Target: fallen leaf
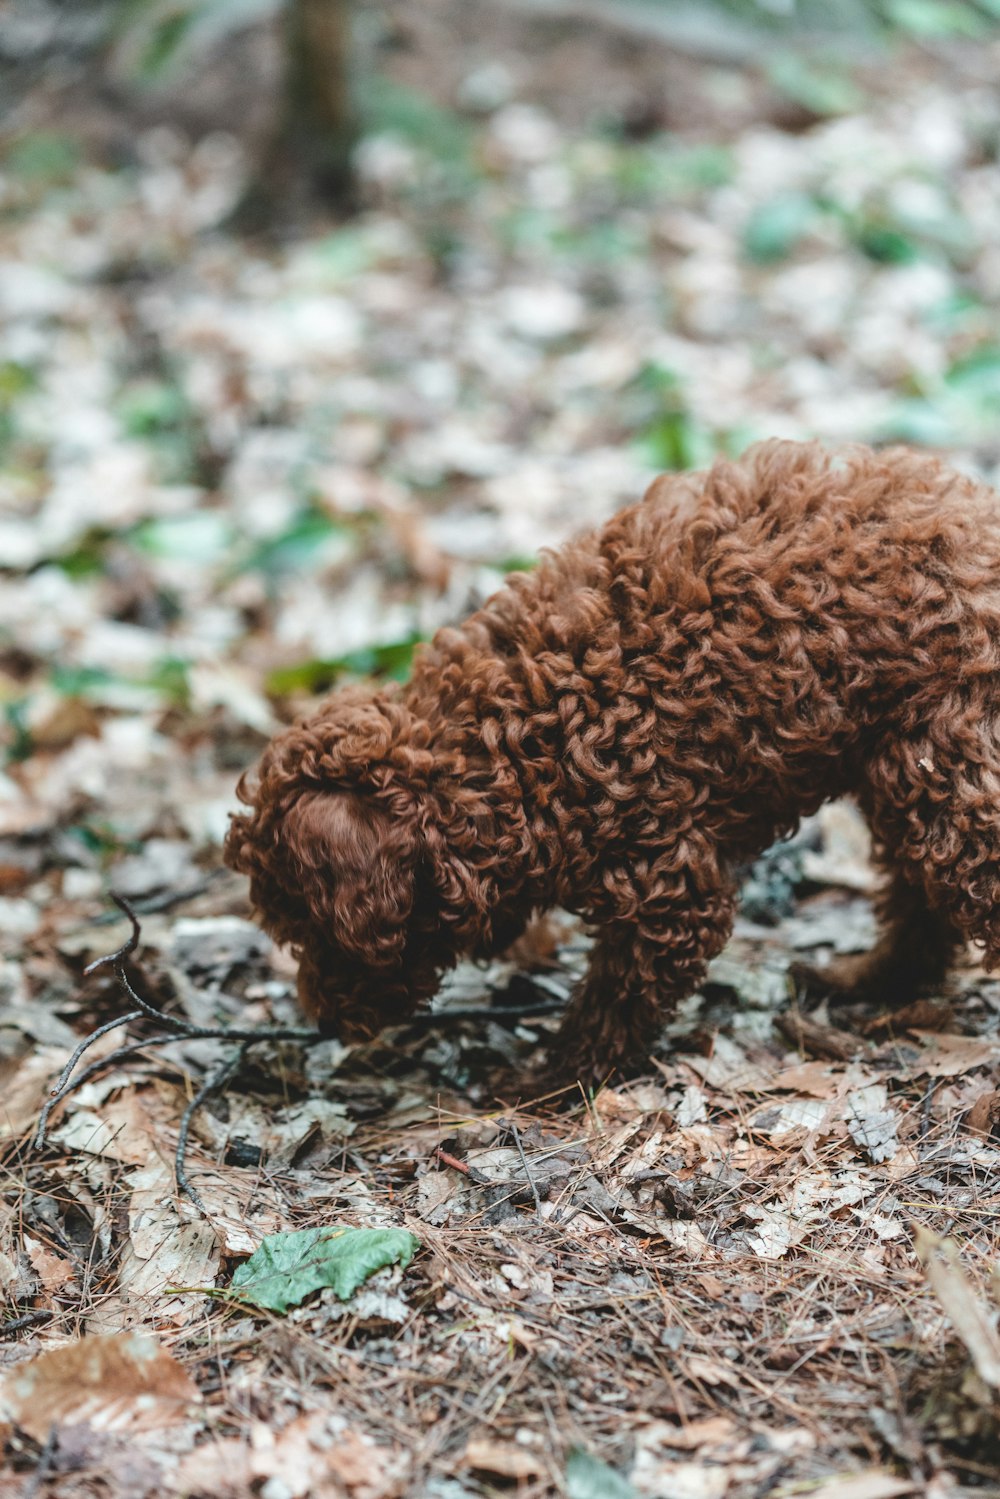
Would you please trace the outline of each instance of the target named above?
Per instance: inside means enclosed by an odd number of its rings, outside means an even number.
[[[1000,1335],[997,1330],[995,1314],[979,1300],[961,1265],[958,1248],[954,1241],[937,1236],[929,1229],[919,1225],[914,1238],[915,1249],[926,1277],[942,1308],[965,1347],[980,1378],[993,1389],[1000,1389]]]
[[[994,1136],[1000,1133],[1000,1090],[994,1090],[977,1099],[965,1115],[965,1127],[988,1136]]]
[[[68,1260],[51,1252],[36,1240],[25,1234],[23,1238],[24,1249],[32,1266],[46,1291],[52,1293],[59,1290],[75,1278],[75,1269]]]
[[[460,1466],[510,1479],[529,1479],[545,1472],[545,1465],[539,1454],[513,1443],[485,1438],[473,1438],[468,1442]]]
[[[906,1070],[911,1077],[925,1076],[936,1077],[957,1075],[979,1067],[994,1067],[1000,1060],[1000,1039],[918,1031],[912,1033],[925,1047],[919,1058]]]
[[[319,1227],[270,1235],[259,1248],[234,1274],[229,1291],[231,1297],[283,1314],[320,1288],[331,1287],[340,1300],[346,1300],[375,1271],[396,1264],[406,1269],[420,1245],[418,1240],[406,1230]]]
[[[131,1332],[103,1337],[88,1336],[11,1368],[0,1383],[0,1408],[6,1417],[38,1442],[45,1442],[52,1427],[86,1424],[101,1431],[150,1430],[183,1421],[188,1406],[200,1400],[200,1393],[183,1368],[146,1333]]]
[[[635,1476],[645,1494],[669,1495],[669,1499],[722,1499],[731,1488],[733,1475],[730,1467],[722,1465],[708,1465],[698,1462],[670,1463],[655,1459],[649,1452],[637,1453]]]
[[[47,1100],[51,1086],[69,1055],[69,1048],[41,1047],[22,1061],[13,1076],[4,1080],[3,1097],[0,1106],[0,1140],[15,1138],[36,1124],[42,1105]]]
[[[732,1419],[722,1416],[713,1416],[668,1429],[665,1422],[656,1423],[657,1435],[661,1444],[677,1450],[696,1451],[706,1447],[716,1447],[731,1444],[739,1435],[739,1427]]]
[[[811,1499],[894,1499],[898,1496],[913,1493],[919,1486],[915,1483],[895,1476],[882,1470],[872,1470],[858,1475],[830,1479],[811,1490]]]
[[[887,1091],[882,1084],[871,1084],[848,1095],[846,1121],[851,1139],[876,1163],[891,1159],[898,1150],[897,1127],[898,1120],[895,1110],[887,1107]]]
[[[574,1449],[568,1455],[566,1467],[566,1486],[569,1499],[636,1499],[636,1492],[628,1482],[607,1465],[581,1449]]]
[[[219,1266],[219,1249],[211,1224],[187,1217],[176,1201],[172,1172],[158,1159],[153,1165],[130,1174],[127,1179],[132,1191],[128,1212],[129,1239],[121,1258],[118,1281],[126,1302],[156,1302],[159,1316],[179,1323],[203,1305],[196,1296],[171,1296],[168,1302],[166,1294],[173,1286],[200,1287],[214,1285]]]

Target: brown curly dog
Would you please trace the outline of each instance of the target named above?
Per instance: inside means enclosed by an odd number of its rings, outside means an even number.
[[[560,1069],[589,1079],[642,1060],[677,1001],[695,988],[732,929],[737,869],[831,797],[853,792],[869,820],[887,880],[877,949],[829,970],[831,986],[897,1003],[942,975],[964,938],[982,944],[988,962],[1000,962],[1000,504],[994,492],[913,452],[854,449],[833,458],[815,446],[771,441],[706,473],[659,478],[641,502],[517,576],[471,618],[422,647],[406,687],[341,691],[272,742],[239,793],[251,811],[233,819],[225,858],[251,878],[251,900],[264,926],[299,956],[301,1003],[326,1032],[352,1040],[408,1017],[461,954],[488,955],[508,947],[534,914],[557,905],[582,914],[598,929],[588,977],[573,999],[553,1054]]]

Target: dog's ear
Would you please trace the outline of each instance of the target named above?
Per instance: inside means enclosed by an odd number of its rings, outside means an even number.
[[[304,900],[327,940],[374,968],[390,968],[401,961],[414,900],[417,855],[416,834],[409,825],[393,818],[369,798],[353,792],[305,792],[287,809],[280,831],[290,877],[296,881],[295,897]]]

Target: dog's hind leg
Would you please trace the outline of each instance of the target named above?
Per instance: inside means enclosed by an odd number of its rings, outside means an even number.
[[[838,993],[895,1006],[940,983],[966,939],[983,947],[989,966],[1000,966],[1000,744],[989,704],[969,700],[942,704],[940,717],[919,740],[903,737],[887,746],[870,766],[863,800],[883,866],[891,873],[879,907],[884,934],[872,953],[819,972],[818,981]]]
[[[922,883],[915,883],[885,859],[886,882],[874,905],[880,921],[880,933],[875,947],[866,953],[838,956],[823,968],[804,963],[794,963],[789,971],[809,995],[828,997],[832,1003],[873,1003],[887,1009],[900,1007],[943,981],[962,939],[948,913],[932,907]]]

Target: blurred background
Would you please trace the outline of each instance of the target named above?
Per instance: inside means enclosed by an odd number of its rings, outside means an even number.
[[[0,12],[0,694],[6,753],[0,784],[2,923],[10,934],[36,931],[52,898],[96,900],[106,864],[133,857],[133,894],[216,863],[235,776],[277,724],[347,674],[405,674],[415,640],[465,613],[538,550],[638,497],[654,471],[697,466],[767,435],[924,444],[994,479],[1000,467],[1000,0],[404,0],[8,0]]]

